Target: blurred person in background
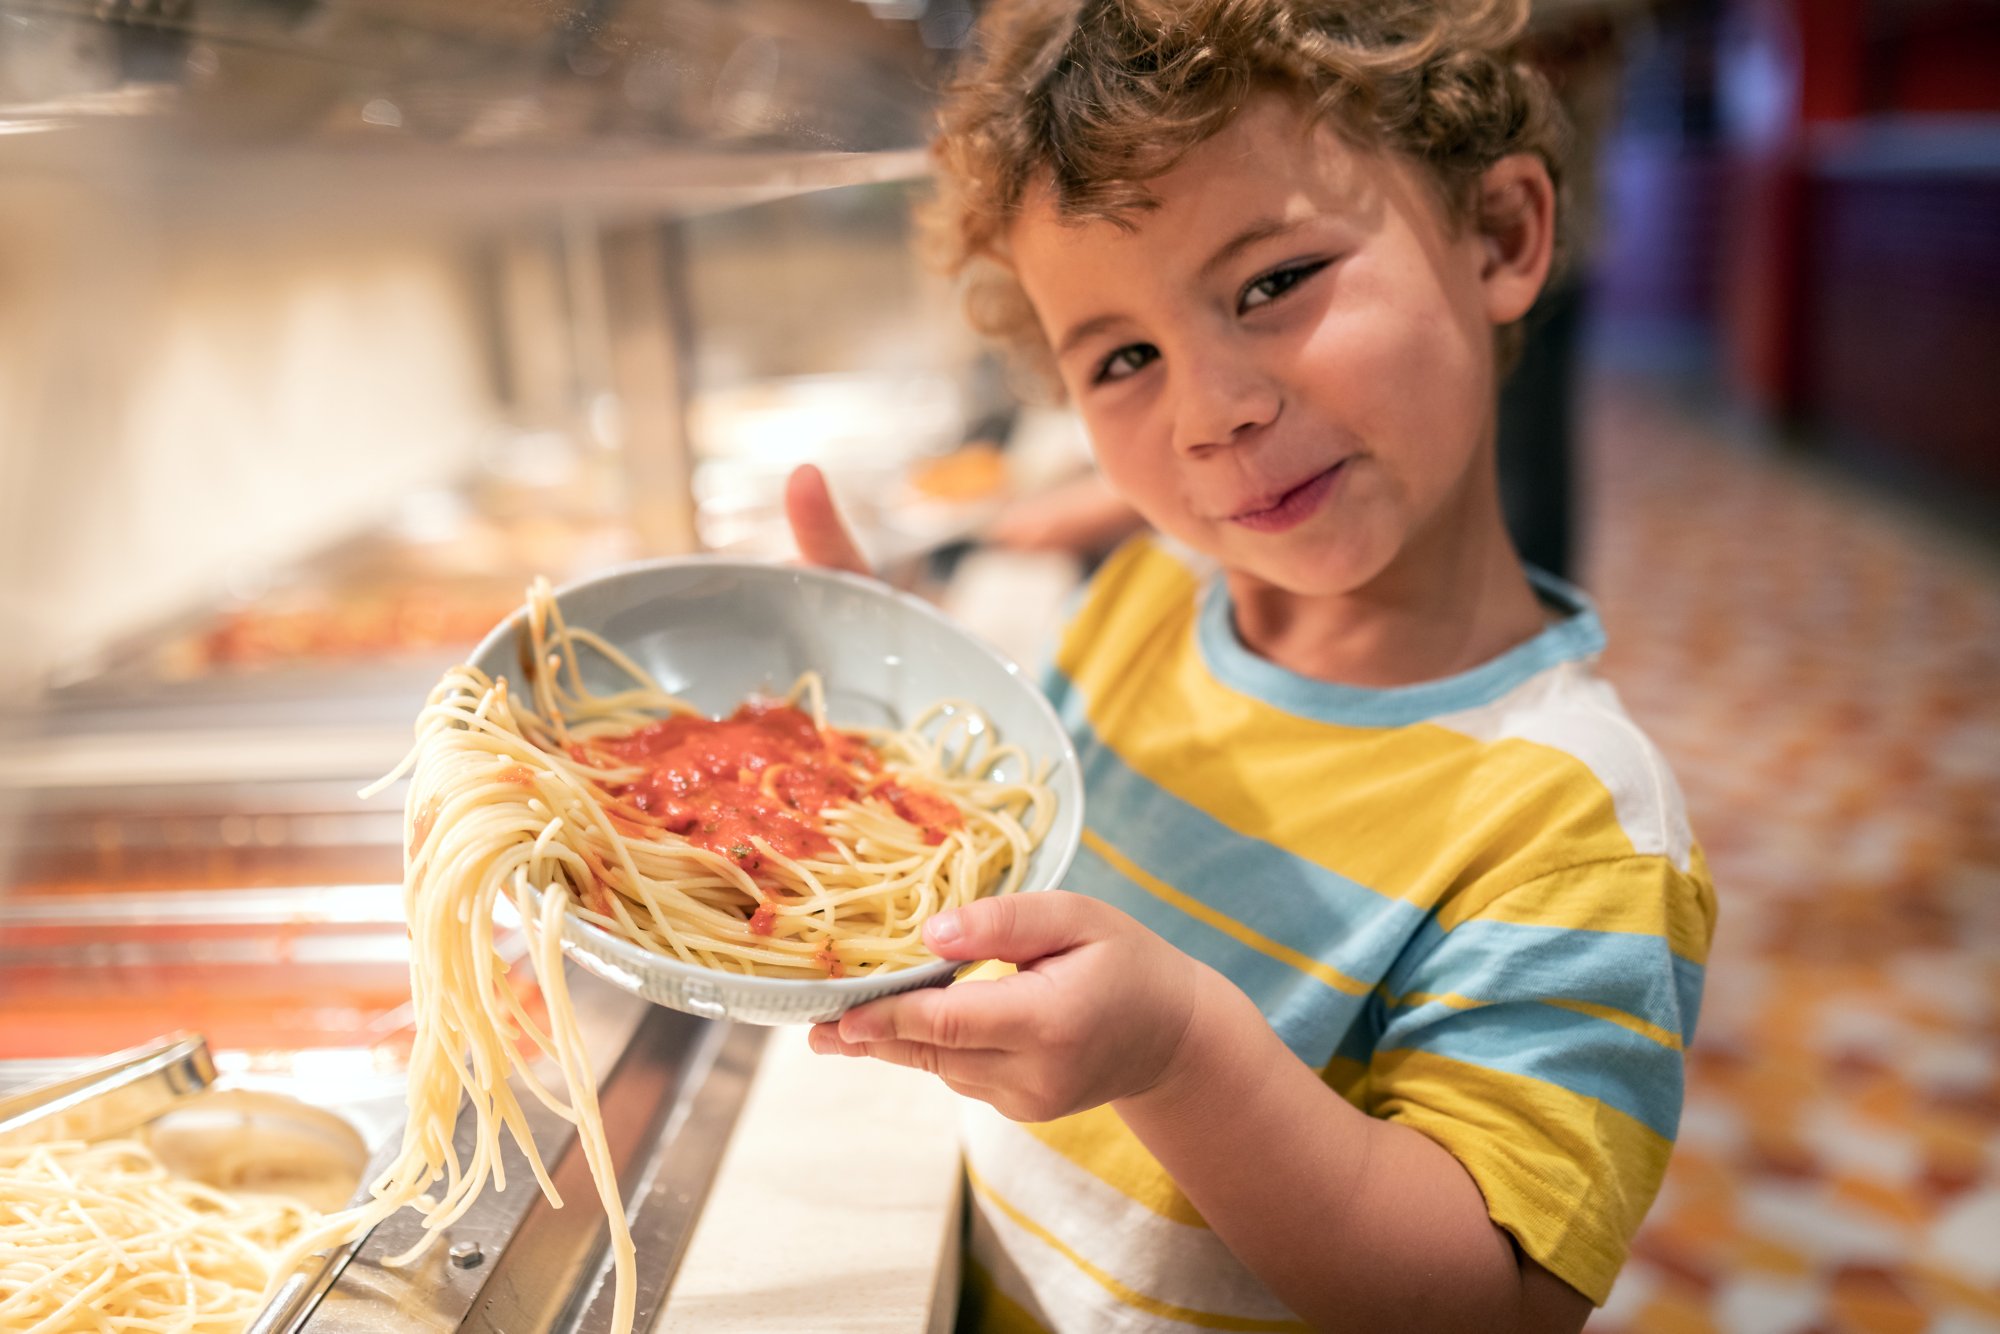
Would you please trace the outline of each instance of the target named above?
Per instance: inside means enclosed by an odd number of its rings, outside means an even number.
[[[1523,561],[1565,579],[1577,578],[1578,534],[1575,433],[1576,369],[1588,321],[1590,271],[1599,224],[1598,153],[1616,108],[1623,39],[1641,9],[1633,0],[1535,0],[1523,54],[1548,78],[1569,119],[1571,131],[1565,186],[1570,248],[1527,322],[1520,359],[1501,387],[1498,434],[1501,498],[1510,534]]]

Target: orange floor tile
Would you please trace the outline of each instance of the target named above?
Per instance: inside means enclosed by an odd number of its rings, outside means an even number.
[[[1710,1330],[1723,1334],[2000,1334],[2000,559],[1864,488],[1786,459],[1719,417],[1639,381],[1607,377],[1590,394],[1586,582],[1598,599],[1612,641],[1604,670],[1674,763],[1714,871],[1722,908],[1676,1159],[1627,1269],[1591,1334]]]

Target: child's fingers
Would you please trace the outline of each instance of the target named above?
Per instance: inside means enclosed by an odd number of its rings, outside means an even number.
[[[981,1050],[956,1050],[896,1039],[847,1044],[836,1039],[837,1046],[813,1044],[819,1054],[862,1056],[913,1069],[939,1077],[959,1093],[989,1101],[1001,1096],[1009,1084],[1009,1064],[1016,1059],[1009,1053]]]
[[[816,1054],[825,1055],[866,1056],[866,1043],[844,1041],[840,1036],[838,1020],[813,1024],[808,1033],[808,1045]]]
[[[1106,935],[1113,925],[1109,919],[1117,910],[1085,896],[1059,891],[989,897],[933,916],[924,926],[924,942],[941,957],[951,959],[996,959],[1023,965]]]
[[[807,564],[865,574],[871,573],[865,558],[849,533],[837,510],[824,477],[817,467],[807,464],[794,469],[787,481],[785,499],[787,517],[802,558]]]
[[[991,981],[973,981],[946,988],[918,990],[891,997],[852,1010],[838,1022],[838,1039],[850,1043],[901,1039],[949,1049],[988,1049],[1015,1050],[1029,1044],[1035,1020],[1034,999],[1047,988],[1045,980],[1028,974]]]

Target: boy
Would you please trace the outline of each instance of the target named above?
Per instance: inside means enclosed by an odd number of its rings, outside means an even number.
[[[1544,285],[1555,244],[1554,136],[1545,88],[1502,55],[1526,7],[1371,0],[1086,0],[1000,6],[943,119],[941,216],[964,261],[990,266],[986,322],[1051,367],[1088,428],[1102,474],[1162,536],[1129,542],[1097,574],[1059,645],[1049,687],[1084,760],[1088,831],[1066,892],[983,901],[929,923],[926,940],[943,957],[1015,962],[1015,976],[885,999],[814,1030],[815,1050],[881,1058],[931,1071],[969,1098],[966,1153],[972,1199],[965,1323],[991,1329],[1575,1330],[1606,1296],[1670,1150],[1715,908],[1666,767],[1587,666],[1603,642],[1594,613],[1573,589],[1524,571],[1504,535],[1494,465],[1495,389],[1509,334]],[[806,559],[861,569],[817,472],[801,470],[787,502]]]

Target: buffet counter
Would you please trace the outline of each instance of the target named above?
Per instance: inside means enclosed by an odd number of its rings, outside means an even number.
[[[914,1334],[952,1328],[959,1271],[961,1169],[955,1128],[956,1098],[939,1081],[903,1067],[810,1053],[802,1027],[773,1030],[694,1235],[674,1280],[655,1334],[834,1334],[838,1331]]]
[[[950,1328],[956,1294],[960,1170],[953,1124],[955,1099],[936,1081],[904,1068],[812,1055],[802,1028],[774,1030],[714,1023],[646,1005],[572,970],[573,996],[598,1080],[607,1143],[617,1164],[638,1258],[637,1331],[876,1331],[915,1334]],[[510,1189],[489,1189],[411,1266],[387,1263],[421,1237],[420,1216],[401,1211],[325,1264],[298,1273],[250,1327],[254,1334],[371,1334],[421,1329],[597,1334],[612,1328],[608,1231],[570,1126],[523,1096],[538,1147],[568,1211],[559,1213],[536,1188],[518,1149],[502,1145]],[[177,1171],[212,1185],[296,1193],[326,1210],[360,1198],[402,1141],[402,1076],[359,1051],[294,1053],[289,1061],[223,1049],[197,1063],[207,1074],[154,1095],[139,1129],[155,1147],[179,1143]],[[0,1061],[0,1096],[68,1076],[72,1062]],[[473,1152],[474,1117],[466,1108],[456,1135],[461,1162]],[[190,1136],[207,1140],[209,1153],[189,1151]],[[322,1148],[300,1157],[301,1134]],[[130,1134],[107,1123],[86,1134]]]

